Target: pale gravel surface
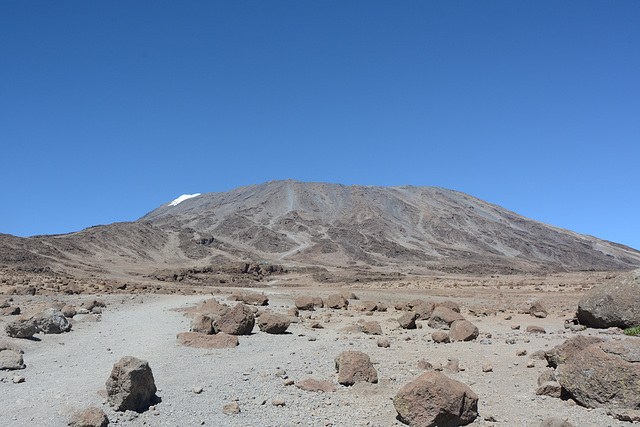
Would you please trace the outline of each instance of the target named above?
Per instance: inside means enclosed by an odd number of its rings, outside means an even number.
[[[240,337],[240,345],[234,349],[210,350],[189,348],[178,345],[175,338],[177,333],[188,330],[190,319],[174,309],[192,305],[207,298],[202,296],[102,296],[108,304],[99,322],[76,321],[70,333],[59,335],[36,335],[41,341],[9,339],[24,348],[27,369],[19,371],[0,371],[0,426],[64,426],[73,411],[96,405],[106,411],[113,425],[134,426],[299,426],[386,426],[399,425],[391,400],[399,388],[421,374],[416,364],[420,359],[446,364],[448,356],[458,358],[464,371],[448,376],[468,384],[479,396],[479,417],[471,426],[533,426],[550,416],[565,417],[575,426],[622,426],[631,424],[614,420],[601,410],[589,410],[558,399],[536,396],[536,380],[546,363],[537,359],[535,368],[526,368],[530,356],[518,357],[515,351],[525,349],[529,353],[557,345],[570,336],[563,328],[564,317],[556,316],[540,319],[515,313],[501,313],[479,319],[464,311],[465,317],[475,323],[482,333],[491,332],[492,339],[467,343],[435,344],[429,338],[433,331],[424,323],[423,328],[411,331],[399,330],[394,319],[400,315],[394,310],[369,316],[355,310],[341,311],[322,309],[311,315],[322,322],[329,313],[331,317],[324,329],[312,330],[301,324],[292,324],[289,334],[278,336],[261,333],[256,326],[252,335]],[[100,395],[114,363],[127,354],[149,361],[162,402],[142,414],[113,412]],[[353,387],[341,387],[334,393],[309,393],[283,383],[288,379],[298,381],[310,377],[337,383],[333,360],[343,350],[360,350],[370,355],[378,371],[379,384],[359,384]],[[391,341],[391,349],[377,348],[376,337],[339,331],[360,319],[380,321],[385,334]],[[271,310],[283,312],[292,305],[294,296],[288,290],[268,291]],[[361,291],[360,298],[391,301],[395,296],[387,292]],[[531,336],[523,331],[529,323],[543,326],[551,334]],[[236,399],[242,412],[236,415],[224,415],[221,408]],[[286,407],[276,407],[270,403],[275,398],[285,399]],[[13,375],[23,375],[27,380],[21,384],[12,384]],[[495,372],[484,373],[481,366],[490,362]],[[511,331],[511,324],[521,324],[521,331]],[[504,343],[510,336],[518,342],[513,345]],[[327,296],[327,290],[318,290],[314,295]],[[193,393],[195,386],[204,388],[201,394]],[[73,301],[89,298],[83,297],[66,297]],[[514,319],[504,320],[506,314],[511,314]],[[225,294],[216,297],[224,303]],[[2,329],[8,318],[1,318]],[[286,378],[276,374],[284,370]],[[401,295],[406,301],[412,295]]]

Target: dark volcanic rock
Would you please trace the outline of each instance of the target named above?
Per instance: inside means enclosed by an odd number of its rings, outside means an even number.
[[[444,427],[465,425],[474,421],[478,414],[477,405],[478,397],[467,385],[449,378],[443,374],[435,371],[430,371],[420,375],[417,379],[401,388],[393,399],[393,403],[401,421],[412,426],[429,427]]]
[[[31,338],[38,330],[37,324],[34,320],[30,319],[19,319],[9,323],[5,326],[5,330],[8,336],[14,338]]]
[[[640,326],[640,268],[626,275],[619,276],[609,283],[597,286],[588,291],[579,302],[577,315],[581,324],[593,327],[602,328],[615,327],[626,328]]]

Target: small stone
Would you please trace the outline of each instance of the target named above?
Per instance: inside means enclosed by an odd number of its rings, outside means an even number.
[[[193,391],[193,393],[197,394],[201,394],[203,391],[203,387],[199,386],[195,387],[194,387],[192,391]]]
[[[482,368],[482,371],[486,373],[487,372],[493,372],[493,370],[492,365],[488,364],[484,364]]]
[[[14,384],[22,383],[25,382],[25,377],[21,376],[14,376],[12,380]]]
[[[276,398],[271,400],[271,402],[273,406],[282,407],[286,405],[286,403],[284,399],[280,398]]]
[[[522,350],[518,350],[516,353],[516,356],[525,356],[527,353],[527,351],[523,349]]]
[[[382,338],[382,337],[377,339],[377,346],[383,348],[389,348],[390,346],[390,340],[387,338]]]
[[[223,414],[229,415],[233,415],[237,414],[241,412],[239,403],[236,401],[234,401],[224,406],[222,409]]]

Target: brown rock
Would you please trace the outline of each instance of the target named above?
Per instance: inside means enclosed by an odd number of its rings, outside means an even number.
[[[440,306],[448,308],[457,313],[460,313],[460,308],[459,304],[453,301],[449,300],[437,304]]]
[[[284,334],[291,323],[288,317],[283,315],[275,314],[264,314],[259,317],[258,324],[260,331],[265,332],[271,334]]]
[[[449,378],[438,372],[430,371],[420,375],[417,379],[401,388],[393,399],[394,406],[401,421],[412,426],[429,427],[444,427],[465,425],[474,421],[478,414],[477,407],[478,397],[467,385]]]
[[[542,304],[540,301],[536,301],[531,304],[531,305],[528,310],[528,313],[532,316],[539,318],[546,318],[548,314],[547,310],[546,309]]]
[[[65,317],[68,318],[73,318],[77,313],[76,308],[70,305],[66,305],[64,306],[63,306],[61,310],[60,310]]]
[[[177,334],[177,339],[181,344],[189,347],[211,349],[219,349],[236,347],[239,344],[237,336],[230,335],[222,333],[214,335],[209,335],[192,332],[185,332]]]
[[[362,325],[363,332],[366,334],[373,335],[382,335],[382,329],[378,321],[370,321],[368,322],[364,322]]]
[[[247,304],[258,306],[267,306],[269,301],[268,297],[262,294],[256,293],[250,293],[242,295],[241,301],[242,301]]]
[[[337,387],[333,384],[327,381],[313,379],[309,378],[298,382],[297,387],[305,391],[314,392],[333,392],[337,391]]]
[[[5,316],[10,316],[19,315],[21,311],[21,309],[17,306],[11,306],[4,308],[0,308],[0,315]]]
[[[340,294],[342,297],[348,300],[350,299],[354,300],[358,300],[358,298],[353,292],[349,291],[342,291]]]
[[[432,315],[436,307],[435,303],[430,301],[426,302],[422,301],[422,302],[413,308],[413,310],[418,316],[417,318],[420,320],[428,320]]]
[[[434,331],[431,336],[432,340],[436,343],[449,343],[450,339],[449,334],[445,331]]]
[[[377,383],[378,380],[376,371],[368,355],[357,351],[346,351],[341,353],[335,360],[335,366],[338,373],[338,383],[344,385],[350,386],[359,381],[363,381],[373,383]]]
[[[210,335],[214,333],[213,324],[213,320],[211,315],[203,313],[197,312],[194,317],[191,328],[191,332],[193,332]]]
[[[222,413],[228,415],[233,415],[237,414],[241,412],[240,407],[238,402],[235,401],[223,406]]]
[[[433,365],[429,362],[424,359],[420,359],[417,364],[417,368],[421,370],[433,370]]]
[[[444,371],[451,373],[456,373],[460,371],[459,360],[456,358],[451,358],[448,362],[444,367]]]
[[[538,387],[545,383],[550,381],[555,382],[556,378],[555,369],[552,369],[548,368],[542,372],[539,376],[537,380]]]
[[[110,376],[106,383],[109,404],[114,407],[116,411],[123,411],[130,410],[140,412],[146,410],[156,399],[156,388],[152,372],[148,362],[131,356],[125,356],[117,363],[114,366]]]
[[[570,423],[569,423],[567,419],[563,419],[556,417],[552,417],[544,419],[540,425],[540,427],[572,427],[574,426]]]
[[[295,299],[295,307],[302,311],[313,311],[314,309],[314,302],[313,298],[310,297],[306,297],[302,296],[304,297],[299,297]]]
[[[603,342],[602,338],[578,335],[568,339],[562,344],[555,347],[544,353],[549,366],[554,368],[561,364],[565,363],[581,351],[590,345],[596,343]]]
[[[214,331],[217,333],[221,332],[232,335],[247,335],[251,333],[255,324],[255,316],[251,309],[240,302],[234,307],[214,320],[213,325]]]
[[[363,304],[363,311],[370,312],[376,311],[378,307],[377,308],[377,304],[373,301],[364,301]]]
[[[377,342],[377,346],[381,348],[389,348],[390,346],[390,340],[387,338],[378,338]]]
[[[431,328],[438,329],[448,329],[453,322],[457,320],[463,320],[463,317],[458,313],[445,306],[438,305],[434,310],[431,317],[428,322],[428,324]]]
[[[562,394],[562,388],[558,382],[554,381],[547,381],[540,385],[536,392],[536,395],[543,395],[556,398],[560,398]]]
[[[464,319],[455,321],[450,325],[449,337],[451,341],[470,341],[475,339],[479,336],[479,331],[477,327],[470,322]]]
[[[398,317],[398,322],[401,327],[405,329],[416,329],[416,319],[418,318],[418,314],[415,312],[410,311],[405,313],[399,318]]]
[[[95,407],[91,407],[84,410],[80,411],[74,413],[69,420],[67,425],[71,427],[105,427],[109,425],[109,420],[106,414],[100,409]]]
[[[317,297],[312,297],[313,305],[314,308],[323,308],[324,306],[324,300],[320,297],[315,296]]]
[[[528,325],[526,329],[526,332],[531,333],[535,333],[546,334],[546,333],[545,329],[539,326],[532,325]]]
[[[327,301],[327,305],[329,308],[336,309],[345,309],[348,307],[349,303],[348,301],[343,295],[339,294],[333,294],[328,296]]]
[[[566,363],[558,365],[557,372],[557,377],[560,384],[576,402],[588,407],[622,408],[635,409],[640,408],[640,340],[634,339],[628,339],[621,341],[615,341],[592,344],[572,357]]]
[[[24,351],[17,345],[11,342],[2,340],[1,342],[0,340],[0,351],[6,350],[10,350],[20,354],[24,354]]]

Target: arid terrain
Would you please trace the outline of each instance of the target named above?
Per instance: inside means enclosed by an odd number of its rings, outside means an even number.
[[[470,387],[477,396],[477,415],[470,425],[501,426],[533,426],[553,418],[558,426],[630,426],[621,415],[603,408],[586,408],[567,395],[538,394],[540,375],[550,372],[543,353],[575,336],[599,337],[613,343],[639,339],[623,335],[620,328],[596,329],[575,324],[578,301],[591,289],[640,266],[640,251],[539,223],[461,193],[426,187],[363,187],[277,181],[227,192],[188,196],[154,210],[137,222],[102,225],[66,235],[23,238],[0,234],[0,332],[0,355],[22,351],[23,368],[0,370],[0,424],[10,426],[65,426],[74,412],[90,407],[101,408],[114,426],[298,426],[383,426],[402,425],[392,401],[401,388],[425,372],[437,371]],[[153,371],[158,399],[142,411],[115,410],[105,386],[114,365],[126,355],[146,360]],[[359,351],[369,356],[378,379],[343,386],[334,361],[343,351]],[[64,314],[72,329],[62,333],[37,333],[21,338],[8,335],[14,321],[40,319],[49,307]],[[446,307],[477,327],[477,335],[466,341],[454,339],[448,325],[443,329],[419,311],[422,306]],[[203,332],[196,329],[205,318],[211,328],[236,305],[257,319],[249,333]],[[266,333],[260,324],[273,313],[288,323],[285,333]],[[202,341],[219,337],[233,343],[227,348],[203,348]],[[189,347],[178,334],[193,330],[201,344]],[[325,392],[306,390],[304,379],[324,381]],[[302,309],[302,297],[314,298],[311,310]],[[408,313],[416,327],[403,323]],[[342,305],[332,308],[332,298]]]

